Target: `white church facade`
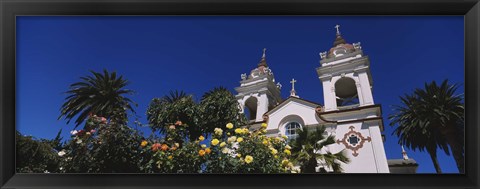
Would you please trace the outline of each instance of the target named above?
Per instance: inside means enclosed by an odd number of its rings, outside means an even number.
[[[342,38],[337,24],[336,37],[332,48],[327,52],[320,53],[320,66],[316,70],[323,87],[324,105],[309,101],[298,96],[294,87],[296,81],[292,78],[290,96],[286,99],[282,99],[281,94],[282,85],[276,82],[272,71],[267,64],[264,50],[259,65],[248,74],[242,74],[239,88],[235,88],[238,94],[236,96],[242,113],[248,112],[248,118],[250,122],[250,129],[259,128],[261,123],[268,123],[267,136],[286,135],[290,138],[294,138],[296,129],[309,129],[324,126],[326,130],[326,134],[335,136],[336,143],[328,146],[324,150],[334,153],[344,150],[345,155],[350,159],[349,163],[341,165],[345,173],[415,173],[418,166],[413,159],[409,159],[403,150],[404,159],[387,160],[382,133],[384,129],[381,105],[375,103],[372,93],[373,84],[368,56],[364,55],[360,43],[349,44]],[[333,171],[327,167],[317,167],[318,170],[323,168],[327,171]]]

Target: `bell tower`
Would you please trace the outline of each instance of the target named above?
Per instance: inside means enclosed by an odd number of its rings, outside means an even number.
[[[345,150],[351,161],[345,168],[345,172],[356,173],[388,173],[389,169],[384,147],[382,134],[383,128],[383,119],[380,105],[374,103],[372,95],[372,81],[369,58],[363,54],[360,43],[350,44],[341,36],[338,24],[336,27],[336,37],[334,41],[333,46],[329,51],[320,53],[321,60],[320,61],[321,67],[317,68],[317,73],[323,85],[324,103],[324,107],[317,112],[319,117],[326,122],[331,124],[329,127],[336,132],[337,144],[332,146],[332,149],[341,150]]]
[[[370,64],[368,56],[364,56],[363,52],[360,45],[360,42],[351,44],[347,43],[345,39],[341,35],[339,29],[339,25],[336,25],[336,37],[332,48],[327,52],[320,52],[321,62],[320,60],[321,67],[317,68],[317,73],[322,83],[324,97],[325,111],[331,111],[365,106],[374,104],[372,93],[372,79],[369,67]]]
[[[251,71],[249,75],[245,74],[241,74],[240,86],[234,89],[239,93],[236,96],[236,97],[240,107],[240,112],[245,114],[250,122],[256,122],[263,121],[263,114],[270,110],[280,102],[282,101],[280,93],[281,85],[280,83],[275,84],[275,79],[273,73],[267,64],[266,59],[266,50],[264,47],[262,57],[256,68]]]

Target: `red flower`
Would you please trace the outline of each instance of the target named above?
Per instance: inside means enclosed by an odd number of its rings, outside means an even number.
[[[156,143],[154,144],[153,144],[151,148],[153,152],[154,150],[154,152],[157,151],[159,148],[160,150],[161,145],[162,144]]]

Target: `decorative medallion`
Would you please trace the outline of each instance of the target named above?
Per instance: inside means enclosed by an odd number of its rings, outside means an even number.
[[[363,137],[361,133],[356,131],[354,131],[354,126],[351,126],[349,127],[350,131],[345,134],[343,139],[341,140],[337,139],[337,144],[343,143],[347,149],[349,149],[353,151],[353,154],[351,154],[355,157],[358,156],[358,152],[357,151],[361,148],[362,148],[365,141],[371,142],[371,137]]]

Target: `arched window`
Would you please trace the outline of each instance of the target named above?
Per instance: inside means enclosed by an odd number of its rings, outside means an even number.
[[[249,97],[245,102],[245,106],[244,113],[248,120],[255,120],[256,118],[257,110],[258,100],[254,97]]]
[[[302,129],[300,124],[297,122],[292,122],[288,123],[285,127],[285,134],[288,138],[289,140],[292,139],[296,138],[298,136],[298,132],[297,129]]]
[[[337,107],[346,106],[358,105],[359,104],[359,100],[357,90],[357,88],[354,80],[348,77],[344,77],[340,79],[335,83],[335,91],[336,95]]]

